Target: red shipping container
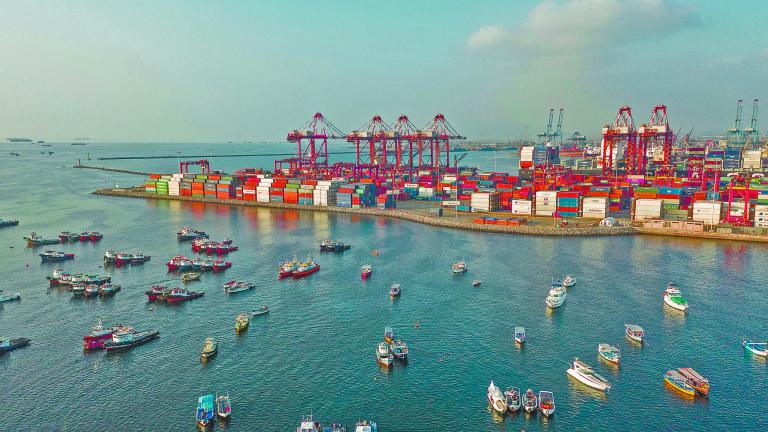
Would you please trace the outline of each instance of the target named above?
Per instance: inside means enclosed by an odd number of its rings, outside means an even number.
[[[256,199],[256,194],[243,194],[243,198],[244,200],[255,201]]]
[[[581,195],[579,191],[558,191],[557,193],[557,197],[570,198],[577,198]]]
[[[562,212],[573,212],[578,213],[579,209],[578,207],[557,207],[557,211]]]

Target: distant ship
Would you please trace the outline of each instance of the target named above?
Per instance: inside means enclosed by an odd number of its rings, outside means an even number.
[[[6,137],[7,141],[14,143],[29,142],[35,142],[31,139],[27,138],[11,137],[13,138],[7,138]]]

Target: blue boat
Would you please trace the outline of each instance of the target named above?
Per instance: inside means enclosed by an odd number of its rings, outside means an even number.
[[[196,415],[197,425],[201,428],[205,429],[212,425],[212,420],[214,416],[214,395],[210,394],[199,397]]]

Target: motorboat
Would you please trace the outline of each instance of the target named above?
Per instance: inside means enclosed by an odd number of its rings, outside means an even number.
[[[104,349],[107,341],[111,339],[114,333],[119,331],[126,332],[135,331],[130,327],[121,325],[109,326],[104,326],[102,321],[99,320],[96,325],[92,327],[91,332],[87,335],[83,336],[83,347],[84,351],[92,351]]]
[[[391,286],[391,287],[389,291],[390,296],[394,298],[400,296],[401,292],[400,284],[396,283]]]
[[[6,338],[0,339],[0,355],[26,346],[32,341],[27,338],[22,337],[13,339]]]
[[[508,387],[504,392],[505,399],[509,412],[513,413],[517,412],[521,408],[522,404],[521,396],[519,388],[515,387]]]
[[[214,414],[214,395],[210,394],[209,395],[199,396],[196,415],[197,426],[204,430],[212,426]]]
[[[268,305],[267,304],[263,304],[259,309],[256,309],[251,312],[251,316],[257,316],[262,315],[268,313],[270,309]]]
[[[217,395],[215,402],[216,402],[216,413],[219,418],[223,420],[226,420],[230,418],[232,410],[231,405],[231,400],[228,393],[225,395]]]
[[[84,287],[84,291],[83,294],[86,298],[90,298],[99,296],[100,292],[100,285],[94,284],[88,284]]]
[[[254,288],[255,284],[248,282],[242,281],[231,280],[223,284],[224,290],[226,293],[231,294],[246,291]]]
[[[21,299],[20,293],[16,292],[17,293],[12,293],[4,294],[3,290],[0,290],[0,303],[9,302],[19,300]]]
[[[474,280],[473,279],[472,284],[473,287],[477,287],[481,285],[481,281],[479,280]]]
[[[86,239],[92,242],[97,242],[103,239],[103,235],[102,233],[93,231],[94,232],[87,232],[88,238]]]
[[[119,291],[121,290],[121,285],[112,283],[110,282],[99,285],[99,295],[103,297],[107,297],[115,295]]]
[[[129,328],[125,328],[113,333],[112,339],[106,341],[104,347],[107,352],[114,352],[128,350],[151,341],[159,337],[159,331],[152,330],[140,331],[136,331]]]
[[[222,260],[223,259],[218,259],[213,262],[212,267],[213,272],[215,273],[223,271],[231,267],[232,266],[231,262]]]
[[[167,295],[164,300],[169,303],[177,303],[201,297],[205,294],[205,291],[191,291],[186,289],[178,288],[173,288]]]
[[[168,261],[166,265],[167,265],[169,271],[187,271],[192,269],[192,262],[187,257],[183,256],[175,256]]]
[[[75,255],[74,253],[66,253],[59,251],[50,250],[46,250],[45,252],[39,254],[42,262],[56,262],[74,259]]]
[[[570,288],[576,284],[576,280],[574,276],[570,274],[569,274],[563,279],[562,284],[562,286],[566,288]]]
[[[600,343],[598,346],[598,352],[601,358],[613,364],[620,365],[621,355],[619,348],[615,346],[605,343]]]
[[[320,243],[320,252],[342,252],[350,249],[351,245],[346,244],[342,241],[338,240],[334,242],[330,240],[325,240]]]
[[[409,351],[407,343],[403,341],[398,338],[394,341],[390,343],[390,349],[395,359],[402,361],[408,361],[408,355]]]
[[[8,219],[4,219],[0,218],[0,227],[5,227],[16,226],[20,223],[19,222],[18,220]]]
[[[529,414],[534,413],[538,406],[538,400],[536,394],[531,390],[533,389],[529,389],[523,394],[522,401],[522,406],[525,412]]]
[[[180,278],[183,283],[188,283],[192,281],[199,281],[200,279],[201,274],[196,272],[188,272],[181,274]]]
[[[385,342],[379,342],[377,348],[376,353],[376,357],[377,363],[381,366],[385,368],[389,368],[392,364],[394,359],[389,347],[389,345]]]
[[[371,276],[372,272],[372,267],[370,264],[366,264],[361,267],[361,276],[363,280],[367,279]]]
[[[321,427],[319,423],[313,420],[313,415],[309,415],[303,417],[300,425],[296,428],[296,432],[321,432]]]
[[[644,332],[643,328],[638,325],[632,324],[625,324],[625,332],[627,336],[633,341],[640,343],[642,343],[644,338]]]
[[[570,363],[570,367],[567,371],[568,375],[574,378],[581,383],[591,388],[602,391],[606,391],[610,390],[611,386],[605,378],[598,374],[588,365],[576,358],[573,362]]]
[[[322,428],[322,432],[347,432],[347,428],[343,424],[337,423],[333,423],[331,424]]]
[[[249,325],[249,318],[248,314],[243,312],[236,317],[235,322],[235,329],[238,333],[247,329]]]
[[[748,339],[743,339],[741,343],[745,351],[749,352],[755,355],[763,357],[768,357],[768,342],[755,342]]]
[[[499,387],[495,385],[492,379],[487,390],[487,398],[493,410],[500,414],[505,414],[508,409],[506,399]]]
[[[665,385],[669,388],[683,396],[688,397],[694,397],[697,391],[688,383],[688,379],[676,370],[670,370],[665,374],[664,379]]]
[[[188,226],[186,226],[177,232],[177,241],[188,241],[193,240],[196,238],[208,238],[209,236],[205,232],[197,230]]]
[[[676,285],[672,282],[670,282],[664,292],[663,299],[665,304],[670,307],[676,310],[684,312],[688,309],[689,306],[687,301],[682,295],[680,291]]]
[[[553,393],[548,391],[540,391],[538,398],[538,409],[545,417],[549,417],[553,415],[555,411],[555,402]]]
[[[709,383],[708,379],[704,377],[692,368],[679,368],[678,372],[688,380],[688,384],[695,389],[697,395],[707,397],[710,389]]]
[[[514,330],[514,339],[517,344],[524,344],[526,339],[525,328],[523,327],[515,327]]]
[[[463,273],[467,271],[467,266],[464,260],[455,263],[451,266],[453,274],[459,274]]]
[[[213,357],[217,354],[218,350],[218,342],[212,337],[206,338],[202,349],[201,350],[201,359],[204,361],[209,359]]]
[[[150,302],[161,301],[165,301],[165,299],[170,292],[170,289],[166,285],[156,284],[149,289],[145,294]]]
[[[390,327],[385,327],[384,330],[384,334],[383,336],[384,340],[387,344],[391,344],[394,340],[394,333],[392,328]]]
[[[86,295],[85,294],[86,284],[82,283],[79,283],[71,285],[71,291],[74,297],[78,297]]]
[[[554,309],[563,305],[565,302],[567,294],[567,290],[561,285],[553,285],[550,290],[548,295],[545,300],[546,305],[551,308]]]

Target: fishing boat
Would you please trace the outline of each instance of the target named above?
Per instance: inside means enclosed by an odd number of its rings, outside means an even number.
[[[251,312],[251,316],[257,316],[265,314],[269,312],[269,307],[267,304],[263,304],[259,309],[256,309]]]
[[[535,412],[538,406],[538,400],[536,394],[531,390],[533,389],[528,389],[522,398],[522,407],[526,413],[530,414]]]
[[[625,324],[625,332],[628,337],[635,342],[642,343],[644,336],[644,332],[643,328],[638,325],[632,324]]]
[[[325,240],[320,243],[320,252],[342,252],[350,249],[351,245],[346,244],[342,241],[338,240],[334,242],[330,240]]]
[[[598,374],[588,365],[576,358],[573,362],[570,363],[570,367],[567,371],[567,374],[583,384],[591,388],[602,391],[606,391],[610,390],[611,386],[605,378]]]
[[[556,285],[554,283],[550,290],[548,295],[545,300],[546,305],[550,308],[554,309],[563,305],[566,299],[567,294],[567,290],[561,285]]]
[[[188,283],[192,281],[199,281],[200,279],[201,274],[196,272],[189,272],[181,274],[180,278],[183,283]]]
[[[0,218],[0,227],[6,227],[15,226],[19,224],[19,220],[5,219]]]
[[[164,301],[166,296],[170,293],[170,289],[164,285],[156,284],[151,287],[151,289],[145,292],[145,294],[150,302],[160,301]]]
[[[178,288],[173,288],[168,295],[165,297],[165,301],[169,303],[178,303],[190,300],[201,297],[205,294],[205,291],[191,291],[186,289]]]
[[[77,283],[79,284],[75,284],[71,285],[71,291],[74,297],[79,297],[84,296],[85,292],[86,284],[82,283]]]
[[[521,408],[522,404],[520,392],[519,388],[513,387],[508,387],[504,392],[505,399],[509,412],[513,413],[517,412]]]
[[[569,274],[563,279],[562,284],[565,288],[569,288],[575,285],[576,281],[574,276],[570,274]]]
[[[394,341],[390,343],[390,349],[393,355],[396,360],[404,361],[408,361],[408,357],[409,349],[407,343],[403,341],[398,338]]]
[[[336,423],[332,423],[332,424],[328,426],[322,427],[322,432],[347,432],[347,427],[342,424]]]
[[[213,357],[217,354],[218,350],[218,342],[212,337],[206,338],[202,349],[201,350],[201,359],[204,361],[209,359]]]
[[[79,237],[80,242],[84,242],[89,241],[90,237],[90,234],[87,232],[82,232]]]
[[[225,395],[217,395],[216,400],[216,413],[219,418],[223,420],[226,420],[230,418],[232,410],[231,407],[231,400],[228,393]]]
[[[61,243],[74,242],[78,242],[80,241],[79,234],[67,231],[64,231],[59,234],[59,238]]]
[[[59,244],[61,240],[49,240],[45,239],[34,232],[31,232],[28,237],[24,237],[24,241],[25,239],[28,247],[33,247],[47,245]]]
[[[505,414],[508,408],[505,397],[499,387],[495,385],[492,379],[487,390],[487,398],[493,410],[500,414]]]
[[[479,280],[473,280],[472,282],[472,286],[475,287],[479,286],[481,285],[481,281]]]
[[[319,264],[313,260],[308,260],[308,261],[301,263],[298,267],[293,273],[293,278],[296,279],[302,278],[311,274],[319,270],[320,268]]]
[[[695,397],[696,391],[688,382],[687,378],[681,374],[676,370],[670,370],[665,374],[664,379],[665,385],[680,394],[687,397]]]
[[[97,242],[103,239],[103,234],[99,232],[94,231],[88,233],[88,239],[92,242]]]
[[[2,289],[1,291],[0,289],[0,303],[9,302],[19,300],[20,300],[21,297],[19,292],[15,293],[4,294]]]
[[[378,423],[367,420],[361,420],[356,423],[355,431],[353,432],[377,432],[377,424]]]
[[[88,284],[84,287],[84,291],[83,293],[84,297],[89,298],[95,297],[99,296],[100,291],[99,290],[100,285],[94,284]]]
[[[103,297],[107,297],[115,295],[119,291],[121,290],[121,285],[111,283],[110,281],[99,286],[99,295]]]
[[[459,261],[459,262],[452,264],[451,269],[452,267],[452,272],[455,274],[459,274],[463,273],[467,271],[467,266],[464,260]]]
[[[393,329],[390,327],[385,327],[384,329],[384,333],[383,337],[385,342],[388,344],[392,343],[394,340],[394,336]]]
[[[679,368],[678,372],[688,380],[688,384],[693,387],[697,394],[706,397],[708,396],[709,390],[710,388],[708,379],[699,374],[698,372],[691,368]]]
[[[118,331],[122,331],[126,332],[131,331],[135,331],[131,328],[123,325],[108,326],[104,326],[101,320],[99,320],[96,325],[92,327],[90,334],[83,336],[83,347],[84,351],[91,351],[100,350],[105,348],[105,343],[112,338],[113,334]]]
[[[394,359],[392,354],[389,348],[389,345],[385,342],[379,342],[376,352],[376,357],[377,363],[381,366],[385,368],[389,368],[392,364]]]
[[[764,357],[768,357],[768,342],[754,342],[749,339],[743,339],[741,343],[743,347],[746,351],[759,356]]]
[[[75,255],[74,253],[66,253],[59,251],[50,250],[46,250],[45,252],[39,254],[42,262],[55,262],[69,260],[74,259]]]
[[[209,271],[213,271],[214,265],[214,261],[212,260],[205,259],[200,261],[200,263],[199,270],[203,272]]]
[[[303,417],[300,425],[296,428],[296,432],[321,432],[321,427],[319,423],[314,421],[312,415],[308,415]]]
[[[401,292],[400,284],[396,283],[391,286],[391,287],[389,291],[390,296],[394,298],[400,296]]]
[[[248,328],[249,324],[249,318],[248,314],[243,312],[236,317],[235,322],[235,328],[236,332],[240,332],[245,330]]]
[[[605,343],[600,343],[598,346],[598,352],[601,358],[611,363],[618,365],[620,364],[621,354],[619,348],[615,346]]]
[[[0,355],[4,354],[11,351],[27,346],[32,341],[27,338],[22,337],[20,338],[12,339],[6,338],[0,339]]]
[[[549,417],[553,415],[555,411],[555,402],[553,393],[548,391],[540,391],[538,398],[538,409],[545,417]]]
[[[218,259],[213,262],[212,267],[213,272],[215,273],[223,271],[231,267],[232,266],[231,262],[222,260],[223,259]]]
[[[205,232],[197,230],[188,226],[186,226],[177,232],[177,241],[188,241],[192,240],[196,238],[207,238],[209,237]]]
[[[372,272],[372,267],[370,264],[366,264],[362,266],[361,271],[361,276],[363,280],[367,279],[371,276]]]
[[[168,268],[168,271],[186,271],[192,269],[192,264],[191,260],[184,256],[175,256],[169,260],[166,264]]]
[[[199,396],[196,415],[197,426],[202,429],[206,429],[212,426],[214,414],[214,396],[211,394],[203,396]]]
[[[688,309],[689,306],[688,303],[682,295],[679,289],[673,282],[670,282],[664,292],[663,299],[665,304],[670,307],[676,310],[684,312]]]
[[[278,274],[278,279],[282,279],[288,277],[292,277],[294,273],[298,268],[300,263],[295,259],[294,260],[286,261],[280,264]]]
[[[242,281],[231,280],[223,284],[224,290],[226,293],[231,294],[241,292],[255,288],[255,284],[248,282]]]
[[[146,255],[140,252],[138,252],[133,254],[131,260],[130,264],[135,265],[139,264],[143,264],[151,259],[151,256]]]
[[[524,344],[526,339],[525,328],[523,327],[515,327],[514,330],[514,339],[517,344]]]
[[[232,245],[230,239],[229,243],[219,242],[211,242],[205,245],[204,252],[208,255],[214,255],[221,256],[226,255],[239,249],[237,246]]]
[[[159,337],[159,331],[154,330],[138,331],[131,329],[122,329],[113,333],[112,338],[104,343],[104,349],[108,352],[114,352],[128,350],[140,345],[147,343]]]

